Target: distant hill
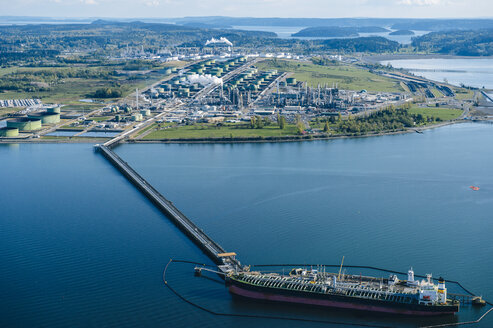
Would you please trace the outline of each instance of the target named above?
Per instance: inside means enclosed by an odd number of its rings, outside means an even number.
[[[199,46],[203,45],[207,39],[225,37],[237,45],[254,45],[266,43],[262,40],[277,37],[276,33],[260,31],[245,31],[226,29],[201,28],[171,24],[136,22],[124,22],[104,20],[97,20],[89,24],[49,24],[0,26],[0,51],[16,52],[34,49],[47,49],[61,51],[79,50],[98,51],[110,51],[125,48],[129,45],[142,47],[156,50],[168,46],[179,46],[183,44],[195,44]]]
[[[493,29],[484,29],[486,30],[472,31],[473,30],[464,31],[434,32],[413,39],[412,44],[418,51],[425,51],[435,53],[468,56],[493,56]]]
[[[359,33],[373,33],[388,32],[388,30],[384,28],[376,26],[354,27],[345,27],[328,26],[324,27],[311,27],[303,29],[296,33],[292,34],[293,37],[355,37],[359,36]]]
[[[197,22],[183,22],[185,23],[181,23],[181,25],[189,27],[203,28],[214,29],[225,29],[223,28],[229,29],[234,28],[230,25],[220,25],[212,24]]]
[[[493,28],[493,19],[418,19],[396,18],[278,18],[274,17],[270,18],[238,17],[212,16],[206,16],[202,17],[194,17],[176,18],[169,20],[179,23],[180,21],[197,22],[201,22],[211,24],[221,24],[235,26],[284,26],[307,27],[325,27],[329,26],[348,27],[356,27],[373,26],[386,27],[390,26],[395,30],[413,30],[438,31],[458,29],[469,30],[476,30],[480,29]]]
[[[389,33],[389,35],[415,35],[415,33],[413,31],[409,30],[399,30]]]
[[[388,39],[383,37],[358,37],[360,38],[338,39],[330,39],[322,41],[322,50],[337,50],[346,52],[350,53],[359,52],[371,52],[375,53],[390,52],[397,51],[400,47],[399,43]]]
[[[401,30],[412,30],[435,31],[464,30],[473,30],[488,29],[493,28],[493,19],[421,19],[417,20],[404,20],[395,22],[392,26],[392,29]]]

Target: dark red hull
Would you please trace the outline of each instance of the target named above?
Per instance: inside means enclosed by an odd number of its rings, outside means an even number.
[[[448,306],[447,309],[442,308],[434,312],[429,306],[419,310],[419,306],[409,307],[392,304],[379,304],[370,300],[355,302],[348,300],[335,299],[335,297],[318,298],[312,297],[305,297],[298,295],[293,295],[277,293],[262,290],[245,288],[234,283],[229,287],[229,291],[233,294],[248,298],[268,301],[312,305],[317,306],[348,309],[375,312],[415,316],[426,316],[451,315],[458,311],[458,307],[454,306]]]

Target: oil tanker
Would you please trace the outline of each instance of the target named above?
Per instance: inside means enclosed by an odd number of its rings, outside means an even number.
[[[421,281],[415,280],[412,268],[408,271],[408,280],[400,280],[396,275],[392,275],[388,278],[379,278],[366,276],[331,273],[325,272],[325,268],[319,267],[315,269],[294,268],[288,274],[256,272],[247,270],[230,272],[225,279],[230,293],[243,297],[260,300],[301,304],[307,305],[406,315],[419,316],[452,315],[459,311],[459,302],[447,299],[447,292],[444,279],[440,277],[438,284],[434,284],[431,274]]]

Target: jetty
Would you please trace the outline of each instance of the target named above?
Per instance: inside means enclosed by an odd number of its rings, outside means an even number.
[[[163,213],[198,246],[218,267],[221,272],[225,273],[241,269],[241,264],[236,258],[236,253],[232,252],[228,252],[216,242],[209,237],[203,230],[198,227],[175,206],[171,201],[167,199],[147,181],[141,176],[126,162],[113,151],[109,145],[101,145],[95,145],[95,151],[99,152],[117,169]],[[115,145],[118,141],[115,143],[108,143],[111,145]]]

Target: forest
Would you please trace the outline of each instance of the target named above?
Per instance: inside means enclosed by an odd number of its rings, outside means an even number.
[[[434,32],[415,38],[413,38],[412,45],[417,51],[464,56],[489,56],[493,55],[493,29],[485,29],[481,30],[470,30],[464,31],[460,30],[443,32]]]

